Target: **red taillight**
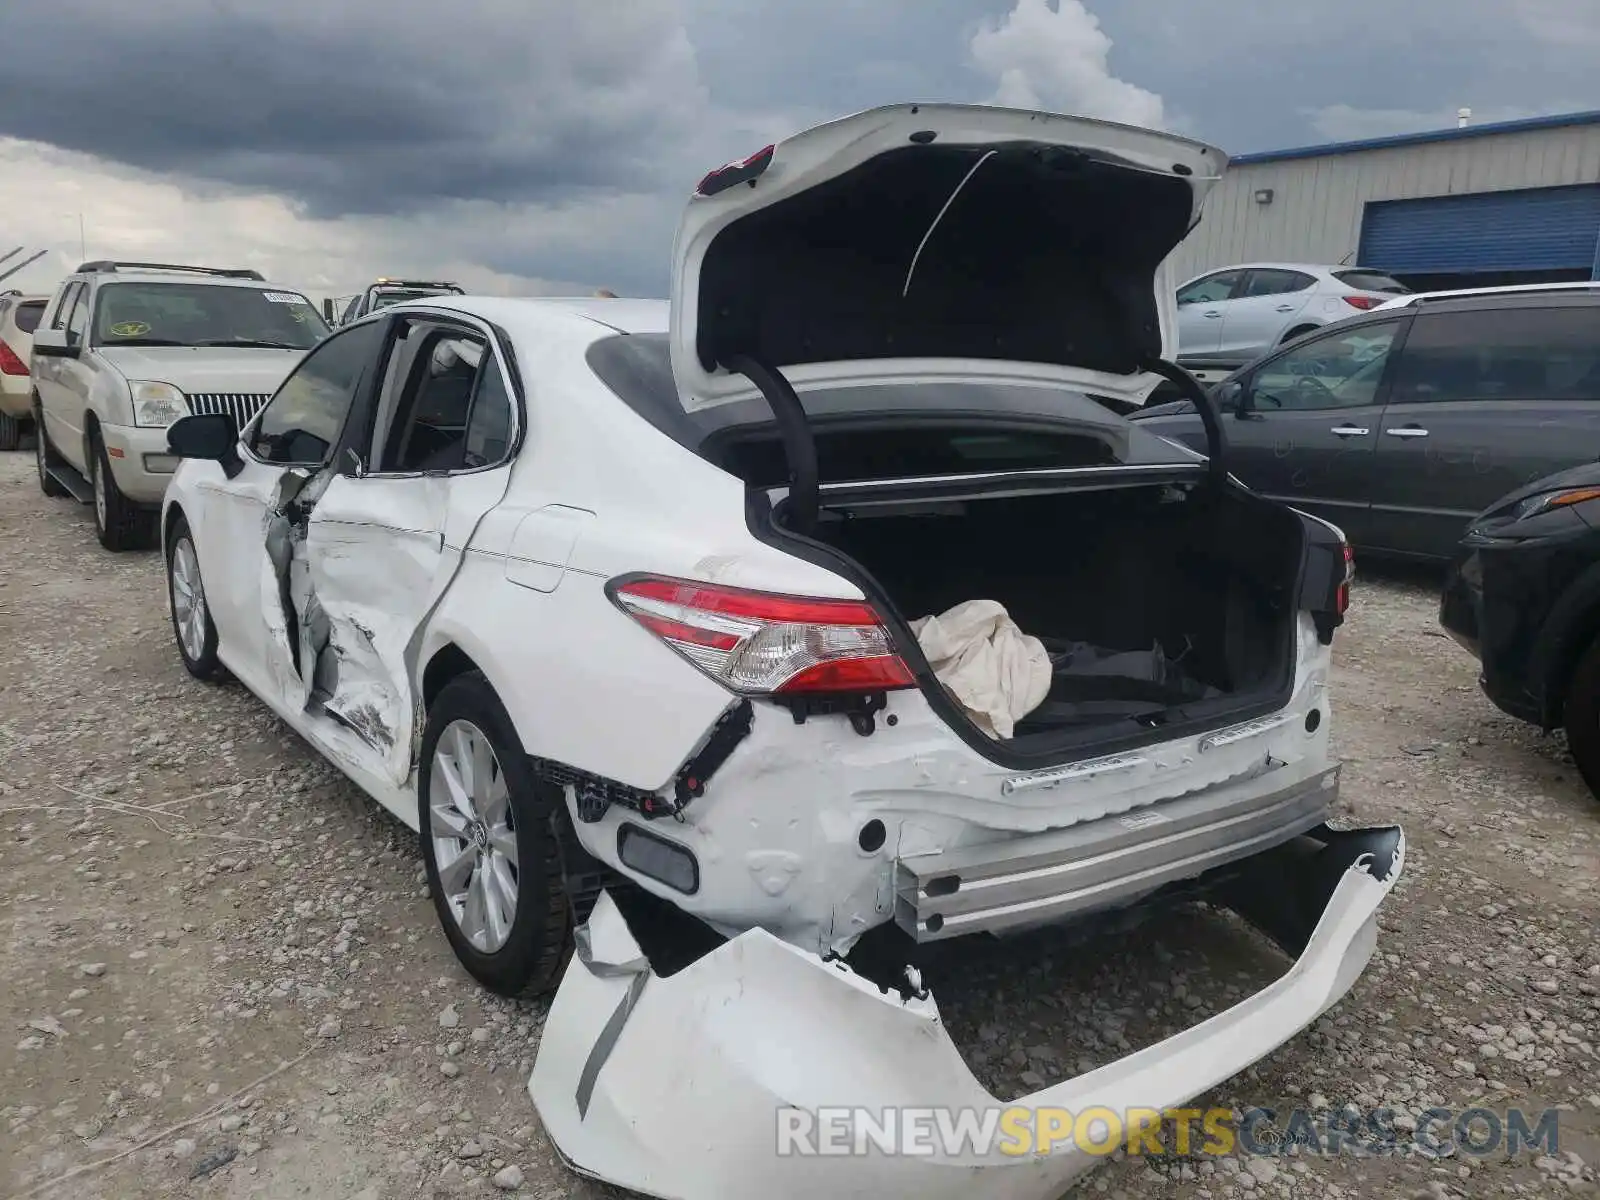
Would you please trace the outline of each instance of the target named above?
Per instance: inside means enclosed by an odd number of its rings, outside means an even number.
[[[733,691],[749,695],[880,691],[916,686],[912,673],[895,651],[891,636],[872,606],[864,602],[793,597],[731,588],[685,580],[643,576],[615,584],[610,592],[618,606],[697,667]]]
[[[0,374],[12,376],[25,376],[29,374],[28,367],[4,341],[0,341]]]
[[[1342,298],[1348,305],[1363,311],[1369,311],[1376,308],[1380,304],[1384,302],[1383,298],[1379,297],[1356,295],[1347,295]]]
[[[696,187],[696,194],[708,197],[719,193],[738,184],[751,182],[760,176],[770,164],[775,152],[775,145],[769,145],[744,160],[730,163],[707,173]]]
[[[1337,589],[1336,598],[1336,607],[1338,615],[1342,616],[1347,612],[1350,602],[1351,586],[1354,576],[1354,558],[1353,549],[1347,541],[1343,546],[1344,572],[1344,579]]]

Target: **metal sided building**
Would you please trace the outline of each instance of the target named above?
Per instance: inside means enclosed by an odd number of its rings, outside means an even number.
[[[1204,221],[1173,254],[1177,280],[1235,263],[1275,261],[1357,265],[1379,269],[1418,289],[1600,279],[1600,111],[1596,111],[1238,156],[1207,203]]]

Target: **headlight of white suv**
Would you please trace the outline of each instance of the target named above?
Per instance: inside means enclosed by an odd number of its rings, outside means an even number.
[[[182,392],[171,384],[151,381],[131,381],[131,388],[135,425],[164,428],[188,414],[188,408]]]

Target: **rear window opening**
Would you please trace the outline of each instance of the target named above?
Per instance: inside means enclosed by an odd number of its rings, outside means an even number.
[[[1363,291],[1401,295],[1410,294],[1411,289],[1393,278],[1379,272],[1352,269],[1334,272],[1334,277],[1351,288]]]
[[[886,422],[870,428],[818,429],[816,439],[820,478],[834,483],[896,478],[1113,465],[1119,460],[1109,439],[1059,431],[1006,430],[980,424],[911,424]],[[788,479],[788,467],[782,443],[772,431],[757,430],[713,440],[706,447],[706,457],[753,487],[782,486]]]
[[[38,327],[46,306],[46,301],[22,301],[16,307],[13,320],[19,331],[25,334],[32,334]]]
[[[973,382],[941,383],[809,388],[799,396],[813,427],[822,482],[1135,464],[1192,464],[1194,454],[1128,422],[1103,399],[1057,387]],[[642,418],[687,449],[757,488],[781,486],[789,471],[771,407],[763,397],[686,413],[676,390],[667,334],[618,335],[598,339],[588,351],[588,363],[599,379]]]

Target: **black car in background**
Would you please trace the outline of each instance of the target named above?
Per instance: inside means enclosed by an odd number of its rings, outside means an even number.
[[[1449,568],[1439,612],[1444,627],[1481,661],[1481,687],[1498,708],[1547,731],[1565,725],[1571,751],[1588,786],[1600,798],[1600,464],[1590,464],[1554,475],[1511,493],[1471,523]]]
[[[1356,549],[1419,559],[1448,560],[1470,521],[1507,493],[1561,469],[1600,459],[1600,293],[1590,292],[1513,292],[1420,298],[1407,307],[1355,316],[1302,337],[1221,380],[1210,392],[1222,413],[1232,473],[1256,491],[1321,516],[1342,528]],[[1204,453],[1207,441],[1199,417],[1188,404],[1165,404],[1132,415],[1142,425]]]

